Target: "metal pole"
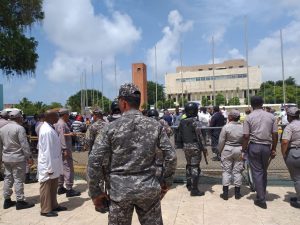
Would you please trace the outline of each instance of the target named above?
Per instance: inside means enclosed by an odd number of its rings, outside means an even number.
[[[286,103],[286,97],[285,82],[285,78],[284,63],[283,47],[283,44],[282,31],[280,28],[280,34],[281,50],[281,55],[282,67],[282,71],[283,87],[283,94],[284,106]]]
[[[93,65],[92,63],[91,77],[92,75],[91,79],[92,85],[91,83],[92,94],[91,92],[92,101],[92,105],[93,107],[95,103],[94,102],[94,78],[93,69]]]
[[[214,105],[216,105],[216,101],[215,90],[215,70],[214,55],[214,38],[212,35],[212,65],[213,69],[212,67],[213,71],[213,99]]]
[[[182,65],[182,45],[180,42],[180,59],[181,67],[180,71],[181,75],[181,90],[182,94],[181,92],[182,102],[182,107],[184,107],[184,103],[183,92],[183,80]]]
[[[276,104],[276,86],[274,81],[274,104]]]
[[[81,115],[83,111],[83,102],[82,87],[82,74],[80,74],[80,91],[81,101],[80,103]]]
[[[89,106],[88,95],[87,82],[87,78],[86,69],[85,72],[85,88],[86,96],[85,94],[86,100],[85,104],[86,102],[86,105],[84,106],[88,107]],[[85,108],[84,111],[85,113]]]
[[[118,92],[117,79],[117,74],[116,61],[116,57],[115,59],[115,63],[114,67],[115,73],[115,84],[116,94],[116,98],[118,96]]]
[[[101,61],[101,100],[102,110],[104,110],[104,105],[103,90],[103,72],[102,59]]]
[[[155,97],[156,95],[155,102],[155,110],[157,107],[158,93],[158,89],[157,85],[158,87],[157,81],[158,83],[157,76],[157,57],[156,48],[156,44],[155,47],[155,83],[156,81],[155,90]]]
[[[245,45],[246,59],[247,79],[247,101],[249,107],[250,104],[250,99],[249,82],[249,74],[248,57],[248,23],[247,16],[245,16]]]
[[[263,89],[264,93],[263,91],[264,97],[263,100],[264,98],[264,103],[266,103],[265,98],[265,81],[263,84]]]

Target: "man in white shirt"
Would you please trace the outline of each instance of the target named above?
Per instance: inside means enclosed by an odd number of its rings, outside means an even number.
[[[59,117],[57,112],[53,110],[48,110],[45,115],[45,121],[41,127],[39,133],[39,140],[38,147],[39,151],[38,160],[38,179],[40,183],[40,190],[41,212],[41,216],[51,217],[58,216],[57,211],[64,211],[68,209],[65,207],[59,206],[57,202],[57,198],[58,178],[63,172],[62,158],[62,154],[59,137],[53,125],[57,122]]]

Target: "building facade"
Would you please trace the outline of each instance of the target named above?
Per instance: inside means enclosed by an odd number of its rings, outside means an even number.
[[[196,101],[201,102],[202,98],[205,97],[210,101],[214,101],[213,92],[213,83],[215,83],[215,96],[220,93],[228,100],[234,97],[238,97],[242,105],[247,97],[247,66],[245,60],[241,59],[236,60],[229,60],[219,64],[214,64],[214,73],[212,64],[205,65],[176,67],[176,73],[169,73],[165,75],[165,90],[167,97],[172,99],[178,103],[179,98],[181,98],[183,91],[183,96],[190,101]],[[258,91],[262,82],[261,71],[260,66],[248,66],[249,76],[249,90],[250,96],[255,95]]]

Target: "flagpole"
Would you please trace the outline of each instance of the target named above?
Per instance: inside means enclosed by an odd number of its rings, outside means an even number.
[[[102,59],[101,62],[101,94],[102,92],[101,96],[101,100],[102,110],[106,111],[104,109],[104,105],[103,92],[103,70]]]
[[[216,101],[215,90],[215,66],[214,57],[215,59],[214,54],[214,38],[212,35],[212,65],[213,69],[212,67],[213,71],[213,100],[214,106],[216,105]]]
[[[157,85],[158,87],[157,81],[158,83],[157,76],[157,59],[156,44],[155,46],[155,83],[156,81],[155,90],[155,94],[156,92],[155,97],[156,95],[155,100],[155,110],[157,107],[158,93],[158,89]]]
[[[182,102],[182,107],[184,107],[184,103],[183,90],[183,80],[182,65],[182,45],[180,42],[180,58],[181,68],[180,72],[181,76],[181,90],[182,94],[181,92]]]
[[[284,62],[283,47],[283,40],[282,35],[282,31],[280,28],[280,35],[281,51],[281,58],[282,68],[282,72],[283,88],[283,94],[284,106],[286,103],[286,97],[285,82],[285,77]]]
[[[249,72],[248,55],[248,23],[247,16],[245,16],[245,22],[244,20],[245,24],[245,42],[246,62],[247,78],[247,103],[249,107],[250,104],[250,98],[249,81]]]

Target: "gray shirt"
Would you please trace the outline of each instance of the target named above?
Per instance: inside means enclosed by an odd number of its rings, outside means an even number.
[[[60,139],[61,145],[62,150],[72,150],[72,137],[70,136],[65,136],[65,134],[69,134],[70,133],[70,129],[66,122],[62,119],[60,118],[56,124],[55,123],[55,128],[58,133]]]
[[[300,148],[300,120],[294,120],[289,124],[288,124],[284,130],[283,134],[282,139],[289,140],[289,148],[297,147]]]
[[[267,145],[272,144],[272,134],[278,132],[278,128],[275,117],[270,113],[263,111],[265,110],[259,109],[257,109],[247,116],[245,122],[244,120],[243,133],[246,134],[250,134],[250,142],[253,142],[259,144],[265,144]]]
[[[218,149],[221,150],[223,149],[225,145],[236,146],[241,146],[243,141],[243,126],[241,123],[233,121],[232,121],[223,127],[219,137],[219,144]]]
[[[30,147],[27,138],[25,130],[22,126],[17,123],[13,121],[12,121],[0,129],[0,151],[3,163],[4,162],[22,162],[29,158],[31,155]]]

